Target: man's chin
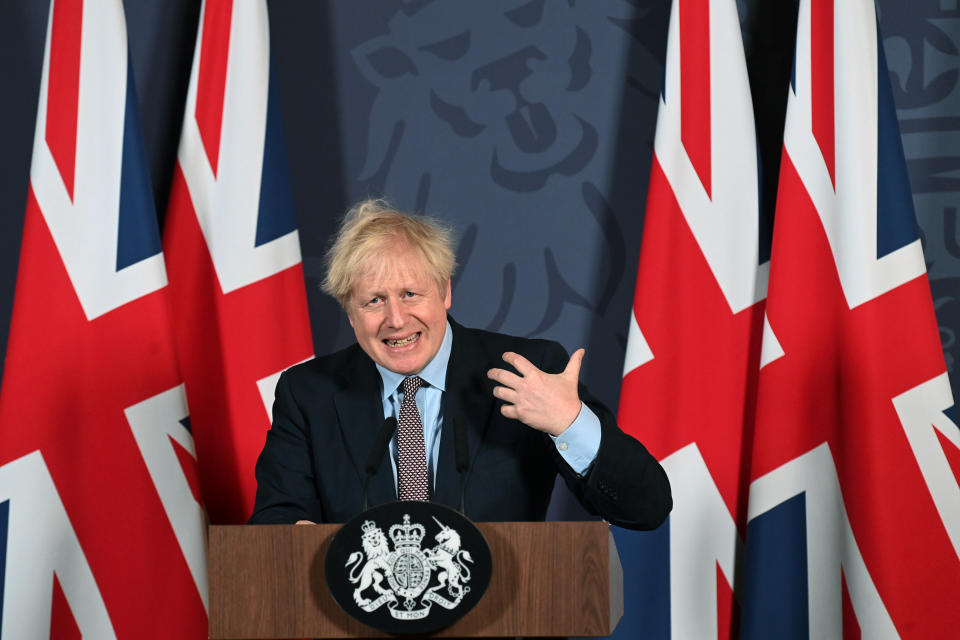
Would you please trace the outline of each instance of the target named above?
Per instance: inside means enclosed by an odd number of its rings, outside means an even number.
[[[402,375],[408,376],[416,374],[422,370],[426,363],[421,362],[417,359],[413,358],[384,357],[382,360],[382,365],[389,370]]]

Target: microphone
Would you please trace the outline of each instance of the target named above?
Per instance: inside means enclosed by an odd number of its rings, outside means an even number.
[[[466,476],[469,466],[469,454],[467,434],[468,428],[468,423],[466,418],[461,415],[454,418],[454,448],[456,468],[460,476],[460,506],[459,511],[465,515],[465,498]]]
[[[368,491],[371,478],[376,474],[390,441],[392,438],[397,427],[397,422],[396,418],[391,416],[385,419],[378,433],[365,466],[365,476],[363,492],[363,502],[362,511],[368,510]]]

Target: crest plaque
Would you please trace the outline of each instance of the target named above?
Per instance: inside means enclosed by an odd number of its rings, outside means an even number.
[[[377,629],[396,634],[424,634],[440,630],[454,623],[476,605],[488,587],[492,571],[492,559],[488,544],[474,524],[460,513],[442,505],[428,502],[396,502],[378,506],[364,512],[343,526],[332,541],[326,557],[326,579],[331,592],[338,604],[353,617]]]

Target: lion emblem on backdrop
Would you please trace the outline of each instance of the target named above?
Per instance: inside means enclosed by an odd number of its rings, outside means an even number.
[[[357,69],[377,91],[370,108],[363,158],[352,158],[360,191],[381,190],[402,208],[436,212],[452,219],[460,235],[458,285],[471,294],[457,298],[458,313],[490,328],[534,336],[551,328],[563,310],[565,327],[552,330],[579,341],[616,294],[630,298],[635,266],[625,260],[624,235],[639,234],[639,225],[624,229],[606,196],[614,161],[637,166],[636,183],[645,184],[651,140],[657,104],[656,89],[663,64],[632,36],[647,20],[665,30],[667,8],[655,2],[514,0],[497,3],[406,0],[388,22],[388,32],[363,41],[350,51]],[[640,119],[645,140],[633,140],[624,150],[622,122]],[[645,193],[634,187],[627,220],[639,220]],[[641,79],[628,76],[628,58],[647,75]],[[624,105],[640,105],[633,114],[620,114]],[[622,333],[625,318],[617,316],[613,325]]]

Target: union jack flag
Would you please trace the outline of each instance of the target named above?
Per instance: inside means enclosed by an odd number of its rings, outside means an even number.
[[[800,3],[794,71],[788,104],[759,380],[746,542],[744,637],[879,638],[883,637],[954,638],[960,625],[960,440],[911,199],[873,0],[804,0]]]
[[[0,402],[0,634],[3,638],[138,637],[176,638],[205,637],[207,585],[204,551],[204,513],[197,500],[193,443],[168,313],[167,282],[149,179],[144,159],[121,1],[52,0],[50,8],[19,269]]]
[[[664,85],[659,111],[634,306],[631,317],[619,412],[620,425],[643,442],[661,461],[670,478],[675,506],[663,531],[651,535],[618,531],[618,543],[625,558],[628,593],[637,588],[633,610],[644,608],[633,628],[629,611],[617,634],[623,637],[728,638],[734,635],[737,608],[734,592],[737,558],[742,546],[750,442],[768,268],[768,242],[761,231],[756,140],[750,90],[735,0],[674,0],[670,21]],[[654,545],[663,551],[635,556],[640,545]]]
[[[270,68],[268,16],[264,0],[208,0],[203,4],[163,242],[173,295],[175,333],[200,463],[200,488],[212,522],[244,523],[251,511],[256,488],[253,468],[265,441],[276,382],[282,370],[313,355],[303,274],[279,110]]]

